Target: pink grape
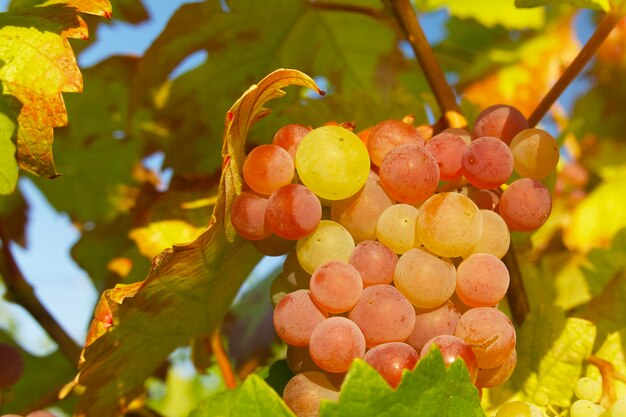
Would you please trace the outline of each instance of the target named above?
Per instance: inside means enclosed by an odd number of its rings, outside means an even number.
[[[19,350],[14,346],[4,343],[0,343],[0,389],[7,388],[17,383],[20,379],[24,370],[24,365],[22,357]]]
[[[477,377],[478,367],[477,357],[475,355],[471,347],[464,341],[459,338],[452,335],[439,335],[427,342],[422,349],[420,356],[423,357],[427,355],[434,343],[437,347],[438,346],[443,358],[445,365],[449,366],[459,358],[464,361],[469,373],[471,380],[475,381]]]
[[[450,133],[458,136],[467,144],[468,144],[472,141],[472,137],[470,132],[468,130],[461,128],[448,128],[444,130],[440,133]]]
[[[479,369],[476,381],[477,386],[485,388],[489,388],[500,385],[509,379],[515,369],[517,358],[516,350],[513,349],[503,364],[499,365],[498,367],[487,369]]]
[[[300,373],[291,378],[284,389],[282,398],[287,405],[294,413],[297,417],[319,417],[320,404],[322,400],[338,401],[338,395],[339,387],[335,386],[329,377],[321,372],[306,372]]]
[[[412,370],[419,360],[419,356],[415,349],[406,343],[398,342],[390,342],[375,346],[365,353],[363,359],[375,369],[379,372],[392,388],[396,388],[400,383],[404,369]]]
[[[366,349],[366,345],[364,336],[359,327],[352,321],[344,317],[339,316],[335,316],[327,319],[318,324],[311,334],[309,345],[309,351],[312,359],[319,367],[328,372],[335,373],[339,373],[346,372],[354,359],[363,357]]]
[[[528,178],[523,178],[513,182],[503,193],[500,200],[498,211],[511,230],[525,232],[535,230],[545,223],[551,211],[552,204],[550,194],[547,188],[541,183],[535,180]]]
[[[460,194],[465,195],[473,201],[479,209],[483,210],[494,210],[498,204],[501,192],[498,194],[498,189],[494,190],[486,190],[477,188],[471,185],[467,185],[469,186],[464,187]]]
[[[384,157],[392,150],[400,145],[412,143],[420,146],[424,146],[424,140],[417,129],[411,125],[398,120],[386,120],[373,127],[369,133],[367,144],[368,150],[372,163],[377,166],[381,166]]]
[[[428,341],[436,336],[447,334],[452,335],[461,314],[452,302],[448,301],[446,304],[433,310],[419,311],[417,313],[414,327],[406,342],[420,352],[424,346]]]
[[[473,307],[484,307],[495,306],[505,295],[509,285],[510,277],[506,266],[500,259],[493,255],[485,253],[475,253],[464,260],[457,268],[456,293],[459,298],[467,305]]]
[[[355,267],[344,261],[330,261],[318,267],[311,276],[310,284],[311,296],[314,302],[324,311],[335,314],[345,312],[349,310],[356,304],[360,297],[362,292],[363,286],[361,275]]]
[[[393,280],[393,276],[398,259],[397,255],[390,249],[378,241],[370,240],[366,240],[359,243],[355,248],[350,257],[349,262],[360,272],[364,287],[380,284],[390,284]]]
[[[266,225],[265,217],[268,201],[267,199],[247,192],[241,192],[233,201],[230,218],[234,228],[241,236],[249,240],[260,240],[269,236],[272,232],[270,228]]]
[[[309,339],[315,327],[325,319],[328,315],[318,309],[311,299],[309,290],[302,289],[286,295],[280,301],[275,307],[273,316],[274,326],[278,336],[288,344],[296,346],[305,346],[309,344]]]
[[[246,184],[256,192],[265,195],[269,195],[279,188],[290,183],[294,177],[295,169],[294,162],[292,158],[286,150],[276,145],[260,145],[251,151],[244,162],[243,169],[243,177]]]
[[[492,136],[500,139],[508,145],[512,140],[516,134],[523,130],[528,128],[528,121],[521,112],[512,106],[504,105],[494,105],[483,110],[478,116],[474,124],[474,137]]]
[[[268,203],[265,220],[272,231],[282,238],[292,240],[297,240],[306,237],[316,229],[320,222],[322,214],[321,204],[318,198],[304,186],[297,184],[288,184],[275,191],[269,198]]]
[[[288,124],[279,129],[274,136],[272,144],[279,146],[287,151],[293,160],[295,161],[295,157],[298,145],[301,141],[312,129],[310,126],[306,126],[299,124]]]
[[[480,189],[492,189],[500,186],[508,180],[513,171],[513,156],[508,146],[503,142],[496,138],[487,136],[476,139],[468,145],[463,154],[461,162],[463,174],[471,184]]]
[[[468,144],[460,137],[455,134],[442,132],[429,140],[425,147],[436,159],[439,167],[440,177],[441,180],[448,181],[460,178],[462,176],[461,165],[462,156]]]
[[[321,372],[322,370],[314,362],[310,355],[308,346],[297,346],[287,345],[286,359],[289,369],[295,374],[310,371],[316,371]]]
[[[431,153],[422,146],[415,144],[407,144],[396,147],[386,155],[380,167],[380,181],[383,188],[393,199],[401,203],[416,204],[423,202],[435,192],[439,179],[439,168],[436,160]]]
[[[286,295],[300,289],[309,289],[310,280],[310,276],[300,265],[295,251],[291,251],[288,255],[281,271],[272,282],[270,292],[273,304],[276,305]]]

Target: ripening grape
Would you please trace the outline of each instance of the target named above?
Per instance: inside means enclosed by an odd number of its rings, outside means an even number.
[[[318,309],[310,297],[310,291],[302,289],[286,295],[280,301],[276,306],[274,310],[273,319],[274,326],[278,336],[288,344],[296,346],[305,346],[309,344],[309,338],[315,327],[325,319],[327,315]]]
[[[542,391],[537,391],[533,396],[532,400],[534,404],[535,404],[540,407],[544,407],[548,405],[550,403],[550,399],[549,395]]]
[[[395,148],[387,154],[381,164],[379,173],[381,186],[396,201],[409,204],[417,204],[423,202],[435,192],[439,179],[439,167],[436,159],[422,146],[415,144],[405,144]]]
[[[464,361],[472,382],[476,380],[478,370],[477,359],[471,347],[466,342],[459,338],[452,335],[438,335],[427,342],[422,349],[420,355],[422,357],[426,356],[434,343],[440,350],[445,366],[449,366],[459,358]]]
[[[494,105],[483,110],[478,116],[474,124],[474,136],[478,138],[486,136],[492,136],[500,139],[508,145],[512,140],[516,134],[523,130],[528,128],[528,122],[522,113],[514,107],[506,105]]]
[[[272,144],[279,146],[288,152],[295,162],[296,152],[300,142],[313,128],[299,124],[288,124],[279,129],[274,136]]]
[[[342,313],[348,311],[356,304],[360,297],[363,289],[363,284],[360,273],[355,267],[348,263],[343,261],[330,261],[318,267],[311,276],[310,285],[311,296],[314,302],[324,311],[334,314]]]
[[[496,138],[487,136],[478,138],[469,144],[463,153],[461,161],[463,175],[466,177],[469,183],[480,189],[492,189],[500,186],[508,180],[513,171],[513,156],[508,146],[503,142]]]
[[[515,347],[516,337],[514,328],[510,320],[505,314],[493,307],[479,307],[470,309],[463,314],[459,320],[455,329],[454,335],[463,340],[471,346],[477,358],[479,368],[493,368],[502,365]]]
[[[270,228],[266,225],[265,218],[268,201],[267,199],[247,192],[241,192],[233,201],[231,209],[230,218],[234,228],[241,236],[249,240],[260,240],[269,236],[272,232]]]
[[[547,132],[541,129],[532,128],[524,130],[517,134],[509,145],[512,152],[514,160],[514,170],[521,176],[538,180],[546,177],[555,171],[559,158],[559,150],[558,141]]]
[[[285,239],[294,240],[300,239],[312,233],[319,225],[322,213],[321,205],[318,198],[304,186],[297,184],[289,184],[278,189],[269,197],[265,219],[266,223],[275,234]]]
[[[510,244],[510,232],[506,223],[500,215],[490,210],[481,209],[480,212],[483,222],[483,231],[480,239],[476,246],[467,254],[463,255],[464,258],[477,253],[488,253],[495,256],[500,259],[505,255],[509,248]]]
[[[359,243],[355,248],[350,257],[349,262],[360,272],[364,287],[380,284],[390,284],[393,280],[393,276],[398,259],[397,255],[390,249],[378,241],[372,240],[366,240]]]
[[[243,170],[243,177],[245,182],[251,189],[260,194],[269,195],[279,188],[290,183],[294,176],[294,164],[293,160],[287,151],[279,146],[269,144],[267,145],[261,145],[253,149],[244,161]]]
[[[476,205],[479,209],[483,210],[494,210],[498,204],[501,193],[499,189],[491,190],[487,190],[479,189],[471,185],[468,185],[461,190],[461,193],[471,199]]]
[[[362,188],[368,177],[370,170],[370,159],[366,148],[358,136],[343,127],[335,126],[322,126],[312,131],[303,138],[296,153],[296,167],[299,177],[303,184],[319,197],[329,200],[341,200],[353,196]]]
[[[397,289],[415,306],[421,308],[432,308],[440,306],[448,300],[455,290],[457,277],[455,267],[449,259],[438,257],[424,250],[415,248],[403,254],[397,262],[394,274],[394,283]]]
[[[310,274],[307,273],[300,265],[295,251],[291,251],[286,259],[281,272],[273,279],[270,291],[272,302],[275,305],[286,295],[300,289],[309,289]]]
[[[516,350],[514,348],[507,358],[504,363],[494,368],[483,369],[479,369],[475,384],[480,387],[485,388],[489,388],[500,385],[509,379],[515,369],[517,358]],[[536,400],[535,401],[536,404],[542,406]]]
[[[339,388],[334,385],[327,375],[321,372],[304,372],[296,375],[290,379],[284,389],[282,398],[297,417],[319,417],[320,402],[323,400],[338,401],[338,392]]]
[[[571,406],[569,412],[569,417],[598,417],[599,415],[598,409],[594,403],[588,400],[576,400]]]
[[[375,369],[379,372],[392,388],[396,388],[400,383],[404,369],[412,370],[419,360],[419,356],[415,349],[409,345],[401,342],[390,342],[378,345],[366,352],[363,359]]]
[[[543,417],[541,410],[535,406],[529,403],[522,401],[513,401],[505,404],[501,406],[497,413],[495,417]]]
[[[597,402],[600,398],[602,393],[602,387],[600,383],[588,377],[582,377],[576,381],[574,389],[574,393],[578,399],[584,400],[588,400],[593,402]]]
[[[342,226],[335,222],[327,220],[322,220],[317,228],[312,234],[305,238],[298,241],[297,246],[297,256],[300,263],[304,270],[311,274],[321,265],[327,262],[335,260],[343,261],[347,262],[355,247],[354,240],[348,231]]]
[[[321,372],[322,370],[314,362],[310,355],[308,346],[297,346],[287,345],[286,360],[289,369],[295,374],[310,371],[316,371]]]
[[[420,207],[416,225],[417,233],[422,244],[429,250],[437,255],[451,258],[460,256],[471,251],[479,241],[482,235],[483,229],[482,217],[478,208],[468,197],[458,193],[447,192],[433,195]]]
[[[415,310],[411,304],[397,289],[390,285],[374,285],[364,289],[360,299],[350,313],[349,318],[358,325],[365,337],[367,348],[387,342],[405,341],[413,329],[415,322]]]
[[[425,147],[434,157],[437,161],[439,167],[440,179],[447,181],[457,179],[462,176],[461,167],[461,161],[463,153],[467,147],[467,143],[460,137],[453,133],[448,133],[442,132],[429,140]]]
[[[428,341],[436,336],[447,334],[452,335],[461,314],[449,300],[446,304],[436,309],[417,313],[414,327],[411,333],[405,342],[415,348],[419,353]]]
[[[401,254],[413,248],[420,246],[420,242],[416,230],[416,223],[418,216],[418,209],[408,204],[396,204],[387,208],[379,217],[376,228],[376,234],[379,241],[390,249],[399,254]]]
[[[420,146],[424,146],[424,140],[417,129],[411,125],[398,120],[386,120],[373,127],[369,133],[368,138],[368,150],[373,164],[380,167],[384,158],[390,151],[399,146],[405,144],[415,144]]]
[[[626,396],[625,396],[618,399],[613,403],[609,409],[610,417],[621,417],[626,415]]]
[[[544,185],[537,181],[529,178],[523,178],[513,182],[503,193],[500,200],[498,211],[511,230],[518,231],[532,231],[544,224],[550,214],[552,202],[549,191]]]
[[[505,295],[509,286],[510,278],[508,270],[505,264],[496,256],[486,253],[475,253],[467,258],[458,265],[456,272],[456,293],[460,300],[467,305],[473,307],[482,307],[495,306]]]
[[[14,346],[4,343],[0,343],[0,389],[8,388],[18,382],[22,375],[23,374],[24,366],[23,360],[19,350]]]
[[[365,339],[363,334],[359,327],[352,321],[347,318],[339,316],[335,316],[327,319],[318,324],[311,334],[309,345],[309,352],[313,360],[319,367],[328,372],[335,373],[347,372],[353,360],[357,358],[362,358],[365,353],[366,347]]]
[[[455,135],[459,137],[467,144],[468,144],[472,141],[472,137],[470,132],[465,129],[461,128],[446,128],[440,133],[450,133]]]

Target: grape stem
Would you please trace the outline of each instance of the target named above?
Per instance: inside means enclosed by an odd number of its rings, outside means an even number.
[[[615,11],[611,11],[606,13],[593,34],[586,43],[572,62],[566,69],[554,85],[548,92],[537,106],[528,119],[530,128],[536,126],[549,110],[567,87],[578,75],[584,68],[603,42],[607,37],[623,16]]]
[[[592,354],[587,360],[587,362],[597,367],[600,372],[602,380],[602,395],[599,404],[608,409],[617,399],[615,384],[615,379],[626,383],[626,376],[622,375],[614,366],[611,362],[600,358]]]
[[[212,350],[222,374],[225,384],[229,389],[233,389],[237,387],[237,381],[228,356],[223,345],[220,326],[211,334],[210,343],[211,350]]]
[[[81,351],[80,347],[69,335],[54,318],[37,297],[33,288],[27,281],[18,266],[14,258],[9,245],[11,241],[6,234],[0,220],[0,238],[2,245],[2,252],[3,256],[0,259],[0,268],[6,287],[7,293],[6,298],[20,305],[28,311],[31,315],[46,331],[59,347],[61,352],[70,360],[73,365],[77,365]]]
[[[521,326],[524,322],[530,310],[530,307],[521,272],[515,252],[513,242],[511,242],[508,250],[502,259],[509,271],[510,279],[509,288],[506,295],[513,320],[517,326]]]

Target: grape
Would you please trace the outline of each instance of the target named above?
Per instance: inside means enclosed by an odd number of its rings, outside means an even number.
[[[443,358],[445,365],[449,366],[459,358],[463,360],[467,369],[471,380],[475,382],[478,370],[477,359],[471,347],[464,341],[459,338],[452,335],[440,335],[433,338],[426,343],[422,349],[420,355],[422,357],[426,356],[430,350],[432,345],[436,345],[439,349]]]
[[[440,179],[448,181],[460,178],[462,176],[461,167],[461,159],[464,152],[467,147],[467,143],[460,137],[455,134],[442,132],[429,140],[425,147],[434,157],[437,161],[440,174]]]
[[[477,386],[485,388],[489,388],[500,385],[509,379],[515,369],[517,358],[516,350],[513,349],[503,364],[494,368],[484,369],[479,369],[476,381]],[[542,405],[535,400],[535,404],[542,406]]]
[[[492,190],[487,190],[479,189],[471,185],[468,185],[462,189],[461,193],[471,199],[477,206],[480,209],[490,210],[490,211],[495,209],[499,202],[499,194],[496,192],[500,189]]]
[[[505,295],[509,285],[510,279],[508,270],[502,261],[495,256],[487,253],[475,253],[464,260],[457,268],[456,293],[462,302],[471,307],[482,307],[495,306]]]
[[[512,152],[514,160],[514,169],[521,177],[528,177],[537,180],[546,177],[554,171],[557,165],[559,158],[559,147],[557,141],[550,134],[543,130],[534,128],[524,130],[517,134],[509,145]]]
[[[366,147],[367,148],[368,146],[369,138],[371,131],[373,128],[374,127],[369,127],[367,128],[362,130],[356,133]]]
[[[310,288],[313,301],[324,311],[335,314],[345,312],[349,310],[356,304],[360,297],[363,289],[363,284],[360,273],[355,267],[348,263],[343,261],[331,261],[322,265],[315,270],[310,281]]]
[[[575,382],[574,392],[577,398],[583,400],[588,400],[594,402],[599,401],[602,393],[602,388],[601,384],[594,380],[590,378],[586,377],[582,377]]]
[[[350,197],[358,192],[366,182],[370,171],[370,162],[366,147],[355,134],[344,128],[337,126],[322,126],[310,132],[301,141],[296,154],[296,167],[299,177],[303,184],[314,193],[322,198],[330,200],[340,200]]]
[[[296,244],[296,240],[291,240],[285,239],[275,234],[271,234],[271,235],[263,239],[259,240],[255,240],[251,241],[252,245],[261,253],[264,255],[273,257],[278,256],[285,255],[294,248]]]
[[[470,309],[463,314],[459,320],[455,329],[454,335],[462,339],[471,346],[477,358],[479,368],[493,368],[502,365],[506,360],[515,346],[516,337],[514,328],[509,318],[503,312],[491,307],[480,307]]]
[[[268,201],[267,199],[247,192],[241,192],[233,201],[231,209],[230,218],[234,228],[241,236],[249,240],[260,240],[266,238],[272,233],[271,229],[266,225],[265,217]]]
[[[533,231],[546,222],[551,210],[551,198],[548,189],[539,182],[535,180],[527,178],[522,178],[509,185],[500,198],[498,211],[511,230],[518,231]]]
[[[415,306],[421,308],[432,308],[440,306],[446,302],[455,290],[456,282],[456,269],[449,259],[441,259],[421,249],[411,249],[402,255],[396,265],[394,276],[394,283],[397,289]]]
[[[284,389],[282,398],[297,417],[319,417],[320,402],[323,400],[338,401],[338,389],[324,373],[320,372],[304,372],[294,376],[287,384]]]
[[[425,344],[431,339],[437,336],[446,334],[451,336],[461,315],[454,305],[449,300],[446,304],[436,309],[429,311],[417,312],[414,328],[405,342],[420,352]]]
[[[350,257],[349,262],[360,272],[364,287],[380,284],[390,284],[393,280],[393,276],[398,258],[396,254],[390,249],[378,241],[370,240],[365,240],[356,246]]]
[[[347,262],[355,246],[354,241],[348,231],[342,226],[335,222],[327,220],[322,220],[317,228],[311,235],[306,238],[299,240],[297,244],[297,254],[300,264],[305,271],[312,274],[319,266],[329,261],[338,260]]]
[[[513,156],[508,146],[503,142],[496,138],[487,136],[478,138],[468,145],[462,156],[461,162],[463,174],[471,184],[480,189],[492,189],[500,186],[508,180],[513,171]]]
[[[279,188],[290,183],[294,176],[294,163],[288,152],[279,146],[269,144],[258,146],[251,151],[244,162],[243,169],[243,177],[245,182],[251,189],[260,194],[269,195]]]
[[[472,137],[470,132],[465,129],[461,128],[448,128],[444,130],[440,133],[450,133],[455,135],[459,137],[467,144],[468,144],[472,141]]]
[[[295,162],[296,152],[300,142],[313,128],[299,124],[288,124],[279,129],[274,136],[272,144],[279,146],[284,149],[290,154],[291,157]]]
[[[19,350],[13,346],[5,343],[0,343],[0,389],[7,388],[17,383],[23,374],[24,368],[24,364]]]
[[[390,342],[375,346],[364,355],[363,359],[375,369],[379,372],[392,388],[396,388],[400,383],[404,369],[412,370],[419,360],[419,356],[415,349],[406,343],[398,342]]]
[[[274,279],[271,286],[270,291],[272,302],[275,306],[287,294],[300,289],[309,289],[310,274],[303,270],[298,261],[296,252],[292,250],[287,257],[284,264],[283,269]]]
[[[495,417],[543,417],[541,410],[535,406],[529,403],[522,401],[515,401],[504,404],[497,412]]]
[[[278,189],[269,197],[265,220],[267,224],[273,232],[283,238],[293,240],[300,239],[310,234],[318,225],[320,221],[322,213],[321,205],[317,197],[304,186],[297,184],[289,184]]]
[[[319,310],[311,300],[309,291],[302,289],[289,294],[282,298],[275,308],[273,316],[274,327],[279,337],[287,343],[296,346],[304,346],[308,345],[310,336],[316,326],[326,318],[326,314]]]
[[[548,405],[550,400],[550,397],[546,393],[542,391],[537,391],[533,396],[533,402],[540,407],[544,407]],[[480,369],[479,371],[479,378],[480,376]]]
[[[609,409],[610,415],[612,417],[619,417],[626,416],[626,397],[622,397],[613,403]]]
[[[597,417],[599,414],[597,409],[594,403],[588,400],[578,400],[573,403],[570,408],[569,413],[570,417]]]
[[[369,177],[362,190],[354,196],[347,199],[334,202],[331,207],[331,219],[343,225],[351,234],[356,242],[376,238],[376,226],[378,219],[384,210],[393,205],[394,201],[388,196],[380,185],[378,177],[375,173],[371,172]]]
[[[480,212],[483,222],[483,231],[480,239],[476,246],[467,254],[462,256],[466,258],[472,254],[481,253],[488,253],[495,256],[500,259],[505,255],[509,248],[510,244],[510,233],[506,222],[496,213],[490,210],[481,209]]]
[[[434,195],[425,202],[420,208],[416,228],[421,242],[430,251],[440,256],[451,257],[458,257],[471,251],[479,241],[483,233],[482,217],[478,208],[468,197],[458,193],[448,192]]]
[[[368,143],[368,150],[373,164],[380,167],[384,158],[390,151],[399,146],[405,144],[415,144],[420,146],[424,146],[424,140],[416,128],[411,125],[398,120],[386,120],[373,127],[369,134]]]
[[[439,168],[436,159],[422,146],[415,144],[407,144],[396,147],[386,155],[380,167],[380,182],[384,190],[395,200],[402,203],[413,204],[421,203],[435,192],[439,179]]]
[[[421,246],[416,232],[416,223],[418,216],[418,209],[408,204],[396,204],[386,209],[380,216],[377,223],[376,230],[377,237],[380,242],[396,253],[401,254],[413,248]]]
[[[357,324],[364,334],[367,347],[371,347],[387,342],[405,341],[413,329],[415,322],[415,310],[408,300],[395,288],[390,285],[374,285],[364,289],[360,299],[350,313],[349,318]]]
[[[523,130],[528,128],[528,122],[522,113],[515,108],[507,105],[494,105],[483,110],[478,116],[474,124],[474,136],[477,137],[491,136],[499,138],[508,145],[512,140],[516,134]]]
[[[310,355],[308,346],[297,346],[287,345],[286,359],[288,367],[295,374],[310,371],[316,371],[321,372],[322,370],[314,362]]]
[[[312,359],[319,367],[328,372],[335,373],[347,372],[353,360],[357,358],[362,358],[365,353],[366,345],[364,336],[359,327],[353,322],[345,317],[335,316],[327,319],[318,324],[313,331],[310,338],[309,351]]]

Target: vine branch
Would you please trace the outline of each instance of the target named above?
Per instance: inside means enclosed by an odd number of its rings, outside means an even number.
[[[592,35],[572,62],[566,69],[554,85],[548,92],[537,106],[528,119],[530,128],[536,126],[545,115],[567,87],[578,75],[584,68],[603,42],[607,37],[623,16],[617,12],[611,11],[606,14],[601,21]]]
[[[233,389],[237,387],[237,383],[234,372],[231,365],[230,360],[226,352],[222,342],[221,329],[219,326],[210,337],[210,345],[223,376],[225,384],[229,389]]]
[[[2,245],[2,253],[5,267],[3,277],[6,285],[8,298],[12,301],[24,307],[39,324],[46,330],[49,335],[57,344],[61,352],[75,365],[78,363],[81,350],[80,346],[72,339],[48,311],[37,297],[32,286],[26,280],[14,258],[9,245],[10,241],[4,230],[0,221],[0,238]]]
[[[522,325],[530,311],[530,307],[521,272],[514,248],[513,242],[511,242],[508,250],[502,260],[509,270],[510,278],[509,289],[506,294],[513,320],[518,326]]]

